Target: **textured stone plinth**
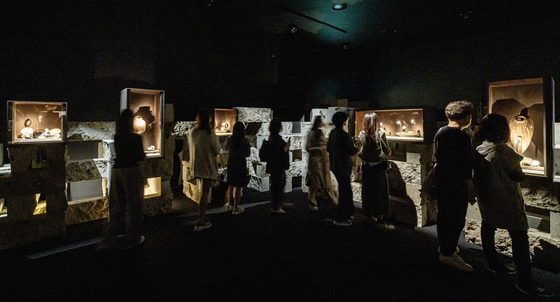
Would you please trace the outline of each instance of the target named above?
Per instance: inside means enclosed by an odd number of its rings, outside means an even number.
[[[100,173],[94,160],[84,160],[80,161],[67,162],[66,166],[66,182],[74,182],[86,180],[98,179],[102,178]]]
[[[273,115],[272,109],[268,108],[264,108],[242,107],[234,107],[237,111],[237,115],[238,121],[243,122],[271,122]]]
[[[192,121],[183,121],[181,122],[177,122],[174,127],[173,131],[170,135],[175,139],[187,139],[189,131],[196,126],[196,122]]]
[[[107,196],[99,199],[80,202],[70,203],[66,212],[66,224],[69,225],[90,221],[107,218],[108,216],[108,210],[109,204]]]
[[[115,131],[115,122],[68,122],[68,130],[67,137],[68,141],[91,141],[98,140],[113,139]]]

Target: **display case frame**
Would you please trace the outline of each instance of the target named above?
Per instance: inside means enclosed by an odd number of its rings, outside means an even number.
[[[501,114],[506,117],[510,126],[511,135],[509,144],[516,152],[524,157],[521,164],[524,173],[528,176],[543,178],[551,178],[553,174],[553,161],[552,152],[553,144],[554,90],[554,80],[548,77],[498,81],[488,83],[488,103],[489,113]]]
[[[66,142],[67,127],[67,102],[29,101],[9,100],[7,103],[7,121],[8,139],[10,144],[24,144],[55,143]]]
[[[355,137],[357,138],[359,134],[363,129],[362,123],[365,115],[372,112],[377,114],[380,120],[381,128],[385,130],[389,141],[408,142],[432,142],[436,128],[436,123],[434,111],[424,107],[417,107],[414,108],[380,109],[359,110],[355,111]]]
[[[215,108],[214,111],[212,124],[214,128],[216,135],[221,136],[228,136],[232,134],[234,124],[237,122],[237,109],[221,109]]]
[[[143,148],[148,158],[156,158],[164,156],[164,124],[165,92],[162,90],[157,90],[133,88],[126,88],[121,91],[120,109],[122,111],[126,109],[131,109],[135,118],[134,132],[142,136]]]

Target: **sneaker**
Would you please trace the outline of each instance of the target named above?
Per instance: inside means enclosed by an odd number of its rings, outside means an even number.
[[[439,259],[442,262],[460,270],[466,272],[472,272],[473,270],[472,266],[465,262],[464,261],[461,257],[454,253],[450,256],[445,256],[440,254]]]
[[[554,293],[547,289],[541,287],[537,285],[532,286],[528,288],[525,288],[516,283],[515,286],[518,291],[524,294],[529,295],[535,295],[541,297],[551,297],[555,294]]]
[[[281,208],[277,208],[279,209],[272,209],[271,212],[275,214],[283,214],[287,213]]]
[[[239,214],[244,212],[246,210],[243,207],[239,206],[238,207],[234,207],[232,211],[232,214],[235,215]]]
[[[485,269],[492,273],[497,274],[514,274],[517,272],[516,271],[513,267],[505,265],[501,263],[491,265],[487,263],[485,266]]]
[[[209,221],[205,221],[203,224],[196,224],[194,227],[194,231],[201,231],[210,228],[212,225],[213,224]]]
[[[339,226],[346,226],[344,227],[352,225],[352,220],[348,219],[344,220],[339,222],[335,220],[333,222],[334,225]]]
[[[294,207],[294,203],[287,202],[283,202],[285,203],[282,203],[282,207],[285,208],[292,208]]]
[[[226,204],[222,207],[222,210],[225,212],[231,211],[234,208],[228,203]]]
[[[309,205],[309,208],[313,211],[317,212],[319,210],[317,206],[311,205]]]

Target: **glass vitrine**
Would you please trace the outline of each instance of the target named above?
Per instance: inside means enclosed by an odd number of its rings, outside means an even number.
[[[433,128],[435,127],[435,123],[429,123],[429,117],[425,116],[425,109],[419,108],[412,109],[377,110],[355,111],[356,118],[355,135],[358,136],[363,129],[363,120],[367,113],[375,113],[378,117],[380,122],[380,126],[386,133],[388,140],[400,141],[423,142],[427,138],[433,136]]]
[[[233,127],[237,120],[237,110],[233,109],[214,109],[214,121],[215,133],[218,135],[231,135],[232,133]]]
[[[510,145],[516,152],[524,157],[521,163],[522,169],[526,175],[546,177],[552,174],[550,161],[552,149],[552,139],[553,97],[553,81],[549,78],[533,78],[531,79],[513,80],[493,82],[488,83],[489,103],[489,113],[501,114],[507,118],[510,129]]]
[[[46,143],[66,141],[67,121],[66,117],[67,103],[63,102],[42,102],[20,101],[8,101],[7,115],[8,127],[8,136],[11,143]]]
[[[121,91],[121,110],[127,109],[131,109],[134,115],[134,122],[133,131],[142,136],[143,147],[147,157],[163,157],[164,153],[163,147],[164,131],[163,123],[164,119],[164,91],[160,90],[139,89],[133,88],[127,88]]]

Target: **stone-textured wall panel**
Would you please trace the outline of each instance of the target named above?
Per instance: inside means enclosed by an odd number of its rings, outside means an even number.
[[[352,182],[351,185],[353,196],[353,200],[357,202],[362,202],[361,191],[362,193],[362,184],[358,182]]]
[[[102,199],[72,204],[69,204],[68,208],[66,211],[66,224],[69,225],[90,221],[106,218],[108,217],[108,211],[109,205],[108,198],[106,197]]]
[[[290,146],[290,150],[299,150],[303,149],[303,136],[299,135],[291,135],[287,137],[283,137],[286,142],[288,140],[286,139],[291,139]]]
[[[268,122],[264,122],[266,123],[262,123],[258,131],[257,136],[264,137],[265,137],[267,140],[270,135],[269,129],[270,123]]]
[[[115,122],[68,122],[67,141],[91,141],[98,140],[113,139],[115,132]]]
[[[302,122],[301,125],[301,135],[303,136],[307,136],[307,135],[311,130],[313,126],[313,122]]]
[[[189,131],[196,126],[196,122],[194,121],[179,121],[181,122],[176,122],[173,130],[171,134],[171,137],[175,139],[187,139]]]
[[[269,191],[269,187],[270,183],[269,181],[269,177],[262,177],[252,176],[250,181],[247,187],[251,188],[260,192],[264,192]]]
[[[293,125],[293,123],[291,122],[282,122],[282,130],[280,133],[280,135],[284,136],[288,136],[292,135]]]
[[[555,211],[560,211],[560,207],[558,203],[558,198],[555,194],[553,190],[548,190],[544,188],[522,187],[521,190],[522,194],[525,204],[533,207],[545,209]]]
[[[109,161],[110,162],[112,162],[116,156],[116,154],[114,154],[114,140],[110,139],[111,140],[103,140],[103,158]]]
[[[237,111],[237,115],[238,121],[245,122],[271,122],[273,115],[272,109],[268,108],[264,108],[242,107],[234,107]]]
[[[404,162],[395,161],[392,163],[395,163],[398,167],[401,173],[403,179],[405,183],[410,184],[417,184],[417,185],[421,184],[421,165],[417,164],[413,164]]]
[[[323,123],[330,123],[332,115],[330,114],[329,109],[325,108],[313,108],[315,109],[311,109],[310,120],[312,122],[313,122],[316,116],[321,116]]]
[[[304,166],[302,161],[295,161],[291,163],[289,168],[286,172],[286,177],[293,177],[302,176],[303,171],[302,167]]]
[[[110,171],[109,168],[110,167],[109,162],[107,159],[93,159],[98,171],[102,178],[108,178],[109,176]]]
[[[74,182],[86,180],[98,179],[102,178],[101,174],[98,169],[95,160],[85,160],[81,161],[77,161],[69,162],[66,165],[66,182]]]

